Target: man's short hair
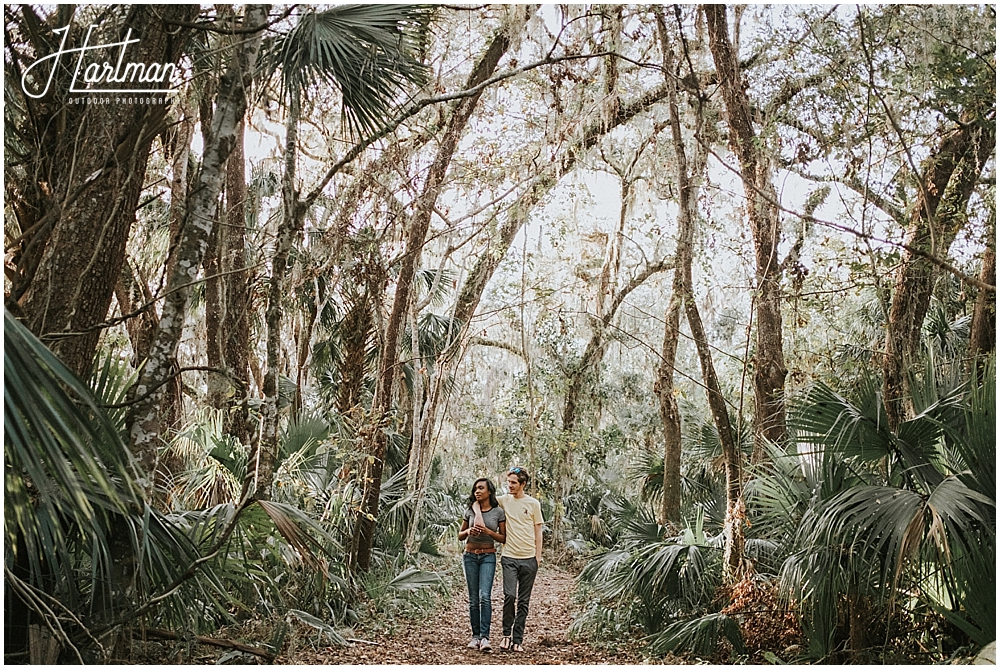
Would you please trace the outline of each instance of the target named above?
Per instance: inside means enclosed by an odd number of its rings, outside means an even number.
[[[515,475],[520,483],[523,485],[527,485],[530,480],[530,476],[524,468],[517,466],[508,469],[508,475]]]

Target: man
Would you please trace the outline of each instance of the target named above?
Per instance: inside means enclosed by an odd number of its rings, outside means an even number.
[[[513,467],[508,471],[507,479],[509,494],[498,497],[499,506],[504,510],[507,520],[507,539],[501,560],[504,597],[501,649],[523,652],[523,639],[530,598],[538,568],[542,559],[542,527],[544,523],[539,502],[525,493],[525,488],[530,479],[528,473],[522,467]]]

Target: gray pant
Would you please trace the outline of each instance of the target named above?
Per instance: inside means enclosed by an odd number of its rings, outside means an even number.
[[[503,614],[503,636],[511,636],[513,644],[522,644],[526,620],[528,613],[530,598],[538,568],[537,560],[533,557],[526,559],[514,559],[505,556],[501,558],[504,597]]]

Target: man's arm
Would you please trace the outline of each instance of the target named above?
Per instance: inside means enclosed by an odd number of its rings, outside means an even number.
[[[538,523],[534,525],[535,543],[535,555],[537,563],[540,565],[542,561],[542,533],[543,523]]]
[[[478,500],[473,503],[472,509],[475,515],[473,526],[481,526],[485,527],[485,524],[482,515],[479,501]]]

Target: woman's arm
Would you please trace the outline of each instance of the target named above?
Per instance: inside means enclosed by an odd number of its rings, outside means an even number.
[[[480,535],[485,534],[493,540],[502,543],[506,543],[506,525],[505,521],[501,521],[498,526],[498,531],[495,532],[484,525],[480,526],[474,526],[472,532]]]
[[[468,537],[470,533],[469,525],[468,524],[468,520],[463,518],[462,524],[458,534],[458,539],[461,541],[465,541]]]

